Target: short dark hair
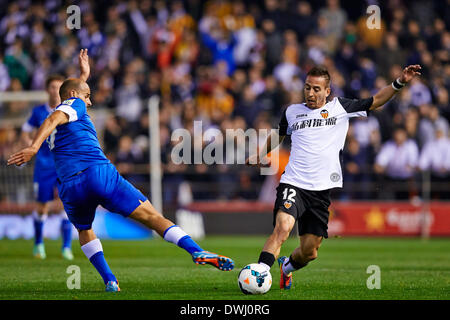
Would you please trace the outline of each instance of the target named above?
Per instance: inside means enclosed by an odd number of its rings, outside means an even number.
[[[45,88],[47,89],[51,83],[51,82],[55,81],[59,81],[63,82],[65,79],[65,77],[59,74],[52,74],[47,77],[45,84]]]
[[[316,66],[314,67],[308,71],[307,76],[323,77],[326,79],[327,85],[328,86],[329,86],[330,80],[330,75],[328,71],[325,67],[321,66]]]
[[[61,100],[65,100],[69,98],[70,98],[69,94],[71,90],[75,90],[76,91],[80,90],[81,84],[84,82],[77,78],[69,78],[64,81],[59,90],[59,93]]]

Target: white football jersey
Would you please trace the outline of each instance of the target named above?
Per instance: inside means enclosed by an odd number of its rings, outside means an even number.
[[[304,104],[293,104],[287,107],[280,121],[279,130],[280,135],[291,135],[291,150],[289,161],[279,183],[287,183],[305,190],[318,191],[334,188],[341,188],[343,183],[342,179],[341,158],[349,125],[349,118],[353,117],[366,116],[373,102],[373,98],[363,99],[348,99],[339,97],[330,101],[320,108],[316,109],[310,109]]]

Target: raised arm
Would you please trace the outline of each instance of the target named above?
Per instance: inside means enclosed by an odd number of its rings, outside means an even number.
[[[369,110],[372,110],[384,105],[387,102],[401,89],[410,81],[417,75],[421,75],[420,71],[422,66],[418,65],[410,65],[403,69],[401,76],[397,79],[390,85],[383,88],[379,91],[373,96],[373,103]]]
[[[7,164],[10,165],[14,164],[19,166],[31,160],[33,156],[37,153],[45,139],[54,131],[57,126],[69,122],[69,116],[65,113],[61,111],[56,110],[45,120],[39,128],[30,146],[23,149],[15,153],[9,157]]]
[[[90,75],[90,67],[89,62],[88,49],[81,49],[78,57],[80,69],[80,75],[79,79],[85,82],[86,82]]]

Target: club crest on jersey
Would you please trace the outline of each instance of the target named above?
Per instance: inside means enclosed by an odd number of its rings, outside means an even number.
[[[327,119],[329,114],[327,110],[325,109],[320,112],[321,116],[325,119]]]
[[[286,200],[283,205],[285,205],[283,206],[287,209],[291,208],[292,204],[292,202],[288,200]]]
[[[333,182],[338,182],[340,179],[340,175],[337,173],[332,173],[330,176],[330,180]]]

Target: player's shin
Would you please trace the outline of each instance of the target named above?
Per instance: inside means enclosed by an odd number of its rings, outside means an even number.
[[[192,238],[177,225],[172,225],[164,231],[163,238],[167,241],[173,243],[181,248],[182,248],[192,255],[195,252],[204,251]]]
[[[62,248],[71,248],[72,234],[72,225],[70,221],[68,220],[67,215],[63,210],[61,213],[62,220],[61,221],[61,229],[63,244],[62,243]]]
[[[82,250],[91,263],[92,263],[101,276],[105,284],[106,284],[110,281],[118,282],[116,278],[113,274],[106,261],[104,257],[103,250],[101,243],[99,239],[94,239],[80,247]]]
[[[38,211],[33,211],[32,216],[33,216],[33,220],[35,236],[35,245],[37,245],[43,243],[43,226],[45,221],[47,217],[47,214],[43,214],[41,215],[36,212]]]

